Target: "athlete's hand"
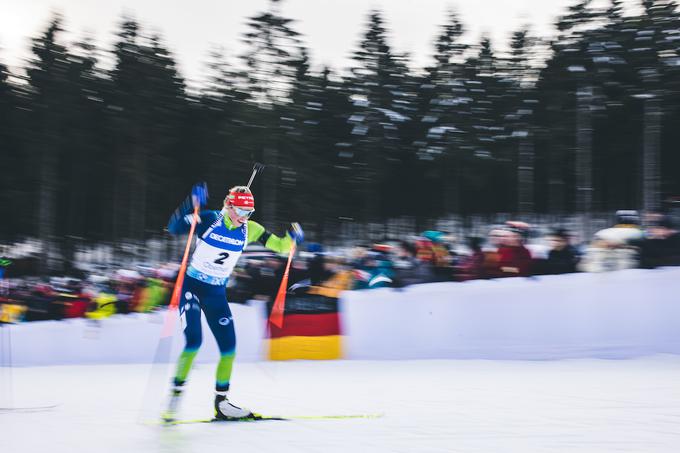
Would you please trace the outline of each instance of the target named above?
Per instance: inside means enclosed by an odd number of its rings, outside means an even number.
[[[292,223],[288,230],[288,232],[291,238],[298,244],[302,243],[304,240],[304,232],[299,223],[295,222],[293,223]]]
[[[201,207],[206,205],[208,197],[208,191],[206,182],[202,182],[194,185],[191,192],[192,202],[194,207]]]

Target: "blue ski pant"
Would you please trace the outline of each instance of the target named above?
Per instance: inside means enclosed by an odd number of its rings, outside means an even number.
[[[229,387],[235,353],[236,340],[233,319],[226,297],[226,286],[211,285],[187,276],[183,284],[179,306],[179,314],[185,337],[185,346],[180,356],[174,381],[176,385],[183,385],[186,380],[195,357],[202,343],[201,311],[205,314],[208,325],[217,342],[220,353],[220,359],[217,367],[215,387],[217,391],[227,391]]]

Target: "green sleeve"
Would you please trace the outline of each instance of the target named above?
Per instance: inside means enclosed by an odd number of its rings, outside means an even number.
[[[256,222],[248,220],[248,243],[260,241],[267,248],[277,253],[284,253],[290,250],[293,242],[292,238],[286,233],[283,237],[279,237],[267,231],[263,226]]]

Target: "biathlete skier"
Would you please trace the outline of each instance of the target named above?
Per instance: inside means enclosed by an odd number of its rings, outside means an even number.
[[[236,343],[234,323],[226,297],[226,288],[228,279],[244,249],[250,243],[258,241],[271,250],[278,253],[289,252],[294,240],[297,244],[304,240],[304,232],[298,223],[293,223],[284,237],[278,237],[267,230],[260,224],[249,219],[255,210],[254,197],[247,186],[237,186],[230,189],[226,197],[221,211],[206,210],[201,211],[196,229],[197,243],[186,272],[179,303],[179,314],[186,342],[178,362],[167,410],[162,416],[167,422],[175,419],[181,394],[193,361],[202,342],[201,311],[205,314],[207,322],[218,344],[220,357],[217,367],[214,406],[216,419],[228,420],[254,417],[250,410],[238,407],[229,401],[228,396]],[[193,186],[191,196],[182,203],[170,218],[167,229],[171,234],[184,234],[191,229],[193,206],[205,206],[208,197],[207,186],[203,183]]]

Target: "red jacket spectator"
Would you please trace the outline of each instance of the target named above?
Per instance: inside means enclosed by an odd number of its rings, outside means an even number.
[[[75,318],[84,317],[85,313],[89,306],[90,300],[87,296],[83,294],[79,294],[75,299],[71,300],[65,305],[64,310],[64,318]]]
[[[467,240],[472,253],[470,255],[462,257],[456,267],[456,281],[462,281],[483,278],[485,277],[485,262],[486,256],[481,247],[482,238],[472,237]]]
[[[502,277],[523,276],[529,276],[531,271],[531,255],[527,248],[522,243],[521,235],[517,232],[512,230],[508,230],[504,238],[503,243],[498,250],[499,260],[498,265]]]

